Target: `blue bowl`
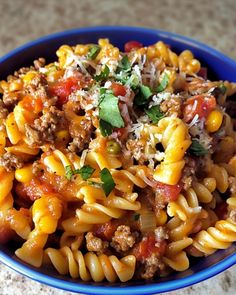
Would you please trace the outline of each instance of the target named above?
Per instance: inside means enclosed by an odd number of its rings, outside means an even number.
[[[124,45],[127,41],[134,40],[140,41],[145,45],[149,45],[161,40],[171,45],[172,49],[177,52],[187,49],[191,50],[204,66],[208,67],[211,78],[222,80],[227,80],[236,82],[236,62],[223,54],[201,43],[182,36],[171,33],[153,29],[129,27],[91,27],[87,28],[75,29],[50,35],[24,45],[14,50],[0,58],[0,79],[4,79],[7,75],[12,73],[21,67],[32,64],[33,60],[39,57],[45,57],[47,62],[55,60],[56,56],[55,53],[58,47],[63,44],[74,45],[78,43],[95,43],[100,38],[109,38],[112,43],[122,49]],[[106,282],[100,283],[86,283],[82,281],[59,275],[54,271],[50,269],[38,269],[25,264],[14,256],[14,244],[12,247],[0,246],[0,261],[16,271],[37,281],[51,286],[70,291],[91,294],[123,294],[124,292],[128,294],[148,294],[165,292],[189,286],[211,277],[227,269],[236,263],[236,243],[226,250],[218,251],[208,257],[191,261],[191,268],[181,273],[175,273],[165,278],[159,278],[147,283],[143,282],[132,281],[127,283],[117,283],[111,284]]]

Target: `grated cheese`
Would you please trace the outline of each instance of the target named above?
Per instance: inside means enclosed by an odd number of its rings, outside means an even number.
[[[198,122],[199,116],[197,113],[189,124],[187,124],[188,126],[188,128],[190,128]]]

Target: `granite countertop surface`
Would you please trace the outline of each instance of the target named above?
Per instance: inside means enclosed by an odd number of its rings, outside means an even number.
[[[210,1],[202,0],[195,1],[187,0],[147,0],[143,1],[137,0],[121,0],[117,1],[101,0],[30,0],[0,0],[0,9],[1,13],[0,22],[0,56],[20,45],[44,35],[71,28],[80,27],[102,25],[124,25],[150,27],[178,33],[184,35],[188,36],[203,42],[221,51],[232,58],[236,59],[235,41],[236,41],[236,0],[214,0]],[[19,295],[23,294],[28,295],[70,295],[72,293],[52,288],[33,281],[11,270],[2,264],[0,264],[0,295]],[[236,286],[236,267],[234,266],[223,273],[196,285],[178,291],[166,293],[168,295],[231,295],[235,294]]]

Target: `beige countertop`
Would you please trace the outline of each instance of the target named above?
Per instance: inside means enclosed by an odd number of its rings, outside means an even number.
[[[22,0],[0,0],[0,56],[20,45],[46,34],[71,28],[80,27],[102,25],[126,25],[158,28],[168,31],[174,32],[194,38],[216,48],[232,58],[236,59],[236,12],[236,0],[214,0],[210,1],[204,0],[193,1],[189,0],[127,0],[112,1],[106,0]],[[73,293],[58,290],[35,282],[18,274],[0,263],[0,295],[68,295]],[[213,278],[188,288],[175,292],[165,293],[169,295],[231,295],[235,294],[236,286],[236,268],[235,266],[219,275]]]

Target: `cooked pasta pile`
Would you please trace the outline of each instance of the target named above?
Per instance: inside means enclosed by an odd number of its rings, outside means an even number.
[[[233,98],[236,92],[236,84],[225,81],[209,81],[206,70],[188,49],[178,55],[167,45],[160,41],[153,45],[145,47],[140,42],[132,41],[125,44],[125,52],[121,52],[106,39],[99,39],[97,44],[78,45],[74,46],[62,45],[57,52],[58,60],[48,64],[40,57],[30,68],[22,68],[0,83],[0,193],[0,240],[2,244],[12,241],[19,246],[15,253],[21,260],[36,267],[53,267],[61,274],[88,281],[127,281],[133,279],[151,279],[155,277],[168,275],[171,271],[183,271],[189,268],[189,256],[199,257],[212,254],[218,249],[225,249],[236,241],[236,136],[233,115],[235,108]]]

